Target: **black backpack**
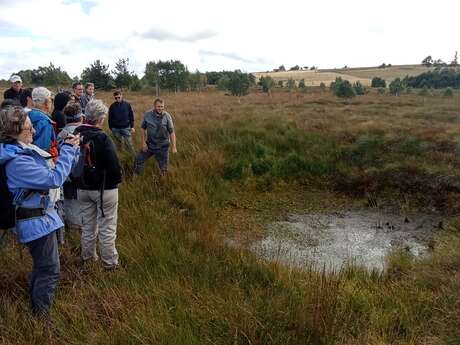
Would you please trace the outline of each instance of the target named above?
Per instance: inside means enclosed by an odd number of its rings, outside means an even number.
[[[87,189],[104,182],[104,174],[96,167],[97,159],[95,147],[95,140],[102,132],[90,131],[85,131],[87,132],[81,133],[80,152],[79,160],[73,169],[70,176],[72,182],[74,182],[77,187],[81,189]]]
[[[7,181],[5,169],[5,165],[1,163],[0,168],[0,229],[6,230],[15,227],[15,207],[13,204],[13,195],[9,190],[7,185]]]

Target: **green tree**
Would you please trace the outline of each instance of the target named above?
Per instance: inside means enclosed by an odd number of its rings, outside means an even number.
[[[244,73],[239,70],[235,70],[231,75],[230,73],[229,79],[228,88],[232,95],[240,97],[241,96],[247,95],[249,90],[250,82],[248,74]]]
[[[434,62],[432,56],[430,55],[428,56],[422,60],[422,65],[427,66],[425,67],[430,67],[432,66]]]
[[[134,74],[131,79],[130,90],[133,91],[139,91],[141,90],[143,85],[142,84],[141,80],[139,78],[136,74]]]
[[[275,81],[269,76],[265,76],[267,77],[262,76],[259,81],[259,85],[262,87],[262,91],[266,93],[271,94],[271,90],[272,90],[275,84]]]
[[[301,79],[298,84],[298,87],[301,89],[305,89],[306,87],[305,80],[303,79]]]
[[[378,88],[382,87],[385,88],[386,86],[386,81],[382,78],[378,77],[374,77],[371,82],[371,87],[374,88]]]
[[[348,80],[344,80],[340,77],[337,77],[335,81],[331,83],[330,88],[334,95],[341,98],[352,98],[356,96],[353,88],[351,84]]]
[[[293,78],[289,78],[287,82],[287,86],[290,93],[291,92],[296,88],[296,84],[294,79]]]
[[[230,79],[228,75],[222,75],[220,79],[218,80],[217,84],[217,88],[220,90],[228,90],[229,88]]]
[[[300,70],[300,66],[298,65],[296,65],[292,67],[288,70],[292,71],[296,71]]]
[[[54,66],[53,63],[50,62],[49,66],[39,66],[38,68],[31,70],[22,70],[14,74],[20,75],[25,85],[36,85],[53,86],[66,85],[71,84],[72,80],[68,74],[63,70],[59,67]]]
[[[454,95],[453,89],[449,87],[445,89],[442,94],[444,98],[445,97],[453,97]]]
[[[366,91],[364,87],[360,81],[356,81],[353,85],[354,93],[355,91],[356,95],[363,95],[367,92]]]
[[[403,83],[399,77],[395,79],[389,84],[389,90],[392,95],[398,96],[401,94],[405,87],[404,83]]]
[[[92,82],[94,83],[96,88],[103,89],[107,90],[113,88],[114,84],[113,79],[109,71],[109,65],[104,65],[100,60],[96,60],[93,64],[83,70],[81,77],[83,83]]]
[[[202,73],[197,70],[196,71],[195,73],[190,73],[189,78],[189,85],[191,90],[194,91],[201,91],[206,87],[207,83],[207,78],[206,74]]]
[[[119,59],[117,63],[115,64],[115,68],[112,72],[114,79],[115,86],[118,88],[129,88],[132,82],[133,76],[133,72],[129,72],[129,58],[125,58],[127,59]]]
[[[148,85],[155,86],[157,89],[157,95],[159,95],[159,89],[166,89],[174,92],[187,90],[189,83],[189,76],[190,74],[186,66],[178,60],[173,60],[165,61],[159,60],[158,62],[152,61],[148,62],[146,65],[144,78]]]

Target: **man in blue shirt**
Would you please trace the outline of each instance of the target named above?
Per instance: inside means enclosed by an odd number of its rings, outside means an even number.
[[[115,101],[116,102],[112,103],[109,109],[108,120],[109,127],[115,139],[116,144],[119,149],[124,146],[133,154],[135,153],[132,141],[132,135],[135,131],[134,126],[134,114],[131,105],[127,101],[123,100],[123,96],[121,91],[117,90],[113,94]]]
[[[143,145],[141,150],[135,158],[134,167],[134,174],[140,174],[146,162],[150,157],[154,156],[159,165],[160,171],[162,176],[165,176],[167,171],[169,154],[168,154],[170,145],[173,153],[177,153],[176,144],[176,137],[173,123],[171,115],[168,112],[164,111],[164,101],[158,97],[154,102],[154,108],[145,114],[141,127],[143,130],[141,133],[141,141]]]

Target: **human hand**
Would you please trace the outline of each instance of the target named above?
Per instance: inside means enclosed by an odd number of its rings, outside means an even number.
[[[148,146],[145,142],[142,147],[142,151],[145,152],[147,152],[148,148]]]
[[[65,143],[69,144],[75,147],[79,147],[80,143],[80,135],[70,135],[72,134],[68,135],[66,139],[65,138]]]
[[[135,128],[131,128],[131,133],[134,134],[135,132]]]
[[[176,147],[172,147],[172,153],[177,153],[177,148]]]

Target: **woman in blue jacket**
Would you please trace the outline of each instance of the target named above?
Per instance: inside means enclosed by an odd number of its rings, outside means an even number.
[[[52,303],[55,289],[59,279],[60,268],[58,248],[56,236],[56,230],[64,226],[54,207],[56,201],[59,197],[59,189],[63,184],[78,159],[79,149],[79,136],[73,136],[64,142],[58,162],[54,163],[49,153],[32,144],[35,131],[29,118],[21,107],[9,107],[0,111],[0,164],[4,165],[8,188],[13,196],[13,201],[16,207],[16,231],[19,242],[27,245],[32,256],[33,264],[30,285],[32,312],[36,315],[49,318],[49,309]]]

